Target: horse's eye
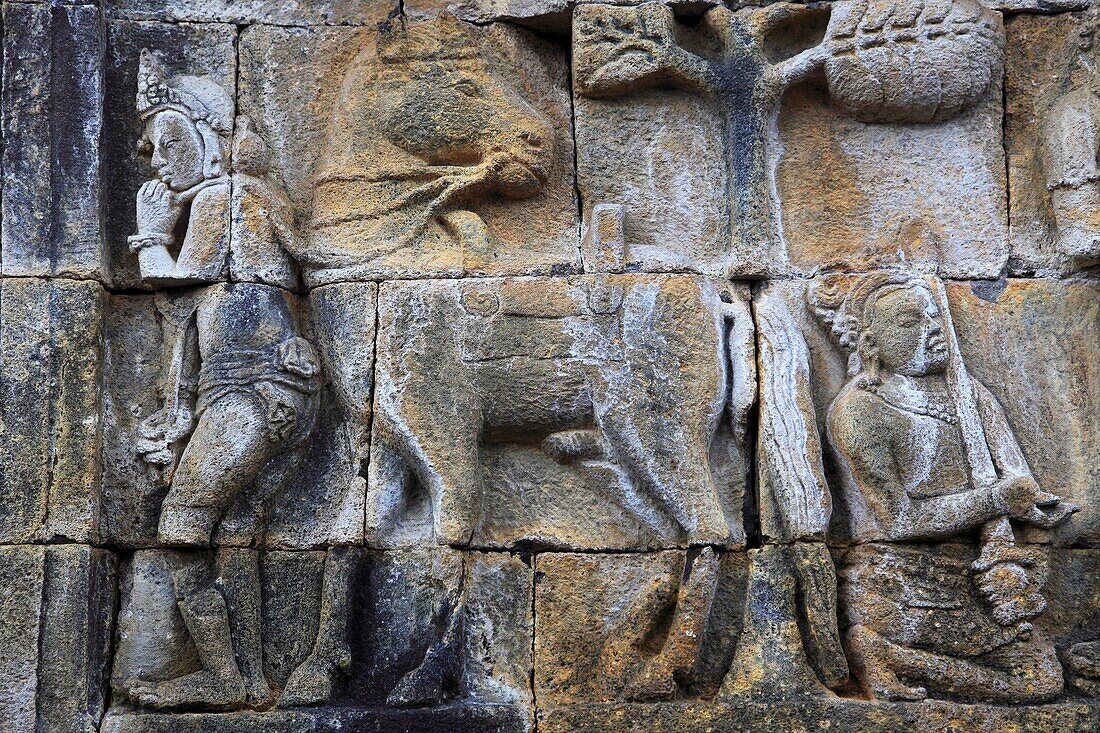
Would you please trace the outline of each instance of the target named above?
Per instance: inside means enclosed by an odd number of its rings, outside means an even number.
[[[477,96],[479,89],[478,85],[474,82],[466,78],[455,83],[455,88],[464,95],[471,97]]]

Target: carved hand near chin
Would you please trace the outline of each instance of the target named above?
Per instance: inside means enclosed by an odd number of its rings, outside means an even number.
[[[139,234],[162,234],[167,235],[171,233],[178,219],[180,211],[179,206],[175,203],[173,193],[164,182],[154,179],[143,184],[137,193],[136,204],[136,215]]]
[[[992,487],[993,499],[999,506],[1004,507],[1009,517],[1045,529],[1052,528],[1063,522],[1081,508],[1075,504],[1062,501],[1057,495],[1042,491],[1033,478],[1026,476],[1008,476],[997,481]]]

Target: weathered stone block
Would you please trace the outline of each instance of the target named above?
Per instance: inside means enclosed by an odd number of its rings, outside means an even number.
[[[831,269],[859,271],[873,269],[881,258],[894,256],[904,243],[906,258],[913,264],[936,268],[946,277],[987,278],[1000,276],[1008,258],[1006,188],[1001,129],[1002,116],[1001,91],[997,83],[984,102],[955,118],[939,123],[867,124],[843,115],[819,85],[805,84],[791,90],[784,98],[777,128],[782,151],[776,170],[776,187],[782,206],[782,229],[791,270],[804,275]],[[914,228],[924,233],[914,240],[909,234]]]
[[[204,0],[197,2],[190,0],[107,0],[104,4],[106,13],[113,19],[211,23],[294,25],[374,25],[385,20],[398,6],[389,0],[301,0],[289,3],[272,0]]]
[[[140,52],[145,48],[160,54],[171,74],[208,75],[234,98],[236,93],[236,27],[225,24],[205,23],[199,24],[111,20],[107,22],[104,91],[104,131],[102,142],[104,209],[111,285],[120,289],[146,288],[140,279],[137,258],[129,250],[127,240],[136,230],[136,196],[141,185],[149,178],[147,161],[141,159],[136,143],[142,138],[143,123],[134,110]]]
[[[107,266],[101,215],[100,139],[103,128],[103,23],[98,6],[4,3],[2,122],[4,184],[3,189],[2,269],[4,276],[54,276],[105,279]]]
[[[566,706],[545,711],[540,715],[539,730],[560,733],[691,733],[701,730],[716,733],[738,733],[757,730],[788,732],[843,730],[847,733],[896,733],[901,730],[919,733],[940,733],[945,730],[996,731],[1017,729],[1045,733],[1093,730],[1100,722],[1100,706],[1087,702],[1067,702],[1053,705],[1019,706],[965,705],[948,702],[903,703],[872,703],[850,700],[822,700],[646,705],[631,704]]]
[[[306,237],[298,257],[309,285],[357,279],[552,272],[577,269],[577,229],[567,62],[561,50],[527,32],[511,26],[472,27],[450,17],[407,25],[401,17],[375,30],[252,28],[242,38],[241,111],[254,117],[258,130],[275,152],[276,168],[284,175]],[[271,68],[293,68],[296,72],[271,76]]]
[[[575,96],[577,143],[577,181],[584,205],[585,222],[592,221],[594,207],[607,202],[624,206],[625,263],[645,271],[689,271],[718,275],[725,275],[730,246],[729,206],[724,197],[713,193],[728,190],[724,122],[716,105],[688,91],[656,89],[616,99],[592,99]]]
[[[0,652],[0,677],[4,682],[0,700],[0,711],[6,732],[23,733],[46,730],[59,733],[86,733],[97,728],[105,707],[107,666],[109,662],[115,597],[115,559],[109,552],[78,545],[12,546],[0,548],[0,573],[5,591],[0,606],[4,629]]]
[[[651,548],[703,543],[738,546],[744,541],[741,516],[745,466],[742,448],[747,410],[754,400],[752,340],[744,289],[689,276],[609,276],[388,283],[380,291],[377,389],[368,483],[367,538],[386,547],[432,540],[451,545]]]
[[[1080,506],[1082,510],[1048,534],[1058,544],[1100,546],[1100,510],[1095,499],[1100,489],[1100,366],[1097,362],[1097,346],[1100,342],[1100,284],[1094,282],[1013,279],[994,284],[949,283],[947,289],[963,355],[975,377],[987,386],[1004,410],[1040,487]]]
[[[316,720],[407,720],[413,727],[426,720],[487,716],[502,723],[531,719],[532,569],[518,556],[469,554],[443,549],[373,552],[348,547],[314,552],[260,552],[243,548],[224,548],[214,551],[190,552],[143,550],[135,554],[124,575],[118,645],[113,676],[119,726],[165,725],[158,711],[219,712],[247,707],[291,708],[328,702],[357,712],[346,718],[328,711]],[[244,687],[222,688],[203,677],[230,664]],[[261,719],[276,725],[315,719],[285,713]],[[248,716],[233,714],[216,719],[251,730]],[[384,707],[403,709],[431,706],[436,712],[385,713]]]
[[[735,551],[717,556],[711,548],[696,552],[671,551],[634,554],[541,554],[536,557],[535,618],[535,693],[541,709],[596,701],[637,700],[648,701],[716,692],[729,667],[740,634],[746,589],[746,554]]]
[[[1044,592],[1050,601],[1047,610],[1038,620],[1037,627],[1054,642],[1064,663],[1066,659],[1066,653],[1074,644],[1100,641],[1100,552],[1094,549],[1056,548],[1049,550],[1050,575]],[[1067,690],[1074,690],[1079,680],[1072,667],[1065,670]]]
[[[0,347],[4,355],[0,372],[0,408],[3,429],[0,435],[0,495],[6,510],[0,521],[0,539],[5,542],[27,542],[57,540],[92,542],[98,537],[100,454],[100,382],[103,354],[103,317],[106,297],[102,286],[94,282],[13,278],[0,282]]]
[[[102,733],[208,733],[215,730],[219,733],[345,733],[351,731],[418,733],[436,733],[440,731],[461,731],[465,733],[528,733],[532,727],[525,713],[508,705],[467,705],[463,704],[437,708],[398,710],[383,708],[321,708],[296,711],[248,712],[230,714],[204,713],[186,715],[111,713],[103,721]]]
[[[341,75],[357,54],[364,39],[373,29],[339,28],[286,28],[266,26],[253,26],[242,32],[240,40],[240,86],[238,102],[240,113],[250,117],[269,148],[273,167],[284,184],[300,225],[306,226],[313,199],[313,180],[325,143],[331,114],[340,93]]]
[[[1095,31],[1095,20],[1080,12],[1047,17],[1022,14],[1007,19],[1006,102],[1005,142],[1008,156],[1011,246],[1010,273],[1048,275],[1068,272],[1100,261],[1100,222],[1096,218],[1096,203],[1100,198],[1096,157],[1100,119],[1100,99],[1095,64],[1100,58],[1095,44],[1083,39]]]
[[[410,0],[403,5],[405,11],[410,17],[421,18],[432,17],[442,12],[449,12],[466,21],[477,23],[500,21],[512,22],[542,30],[562,32],[569,28],[570,16],[575,7],[599,0]],[[665,0],[665,3],[684,15],[699,16],[706,8],[722,4],[717,0]],[[624,0],[621,5],[638,4],[647,0]]]

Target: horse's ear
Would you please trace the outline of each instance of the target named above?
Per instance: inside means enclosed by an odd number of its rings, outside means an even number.
[[[407,22],[406,17],[402,14],[396,14],[389,17],[384,21],[378,24],[378,30],[383,36],[392,35],[405,35],[407,31]]]
[[[408,36],[408,27],[406,19],[402,14],[389,19],[378,26],[379,33],[377,37],[376,46],[379,57],[383,59],[395,59],[402,58],[405,54]]]

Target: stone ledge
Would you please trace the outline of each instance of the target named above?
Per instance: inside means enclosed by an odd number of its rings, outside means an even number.
[[[1087,733],[1100,730],[1100,701],[1014,707],[986,705],[968,705],[939,701],[916,703],[870,702],[833,698],[816,700],[756,702],[570,705],[539,711],[539,733],[669,733],[756,733],[761,730],[776,733],[812,733],[817,731],[835,733],[965,733],[973,731],[1026,731],[1030,733]]]
[[[99,728],[102,733],[328,733],[439,733],[445,731],[461,731],[465,733],[526,733],[532,729],[529,712],[523,707],[497,704],[457,704],[443,707],[415,709],[371,708],[322,708],[264,712],[167,714],[110,711]]]

